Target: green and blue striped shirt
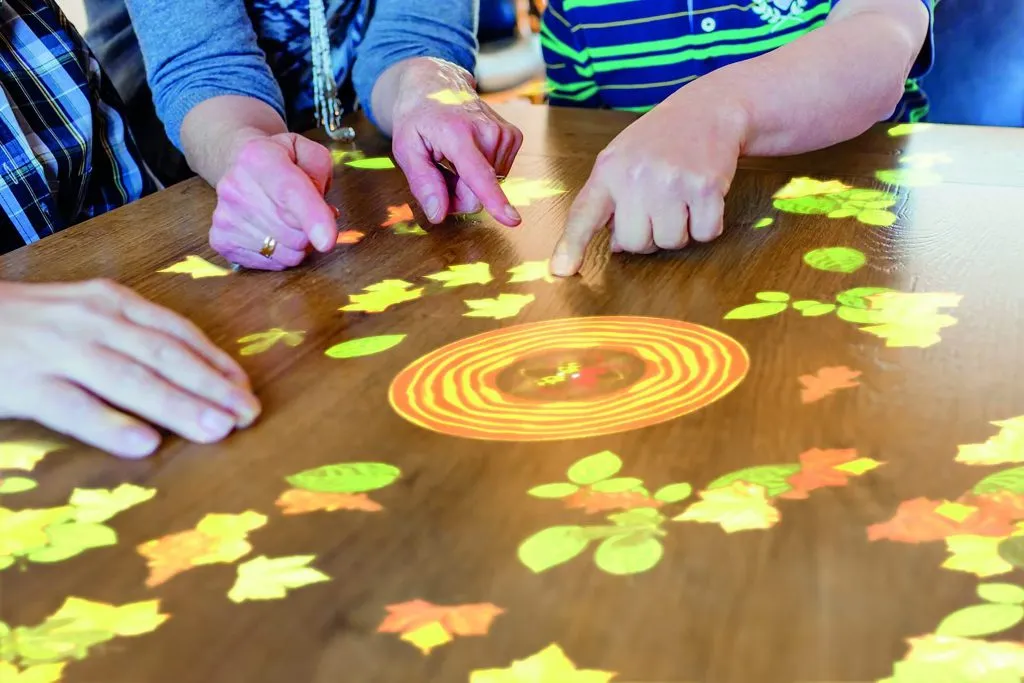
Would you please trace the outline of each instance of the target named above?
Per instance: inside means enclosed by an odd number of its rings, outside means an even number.
[[[641,112],[649,110],[689,82],[726,65],[765,54],[823,25],[837,0],[741,0],[734,5],[721,0],[549,0],[542,21],[541,39],[547,70],[548,93],[551,104],[584,107],[602,107]],[[919,121],[927,115],[927,99],[915,81],[927,72],[932,62],[932,42],[930,37],[911,73],[904,98],[892,120]],[[921,0],[931,9],[931,0]]]

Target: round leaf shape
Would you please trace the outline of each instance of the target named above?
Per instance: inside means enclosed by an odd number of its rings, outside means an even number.
[[[642,486],[643,482],[640,478],[623,477],[604,480],[596,483],[592,486],[592,490],[604,493],[617,493],[630,491]]]
[[[520,546],[517,554],[520,561],[533,572],[539,573],[573,559],[585,550],[589,542],[581,526],[557,526],[544,529],[525,540]]]
[[[984,600],[994,603],[1016,605],[1024,604],[1024,588],[1013,584],[1003,583],[990,583],[978,585],[977,594]]]
[[[744,320],[764,318],[773,316],[783,312],[787,309],[788,304],[780,302],[762,302],[760,303],[748,304],[729,311],[723,318],[727,320]]]
[[[681,483],[669,484],[655,492],[654,497],[656,500],[667,503],[673,503],[682,501],[688,498],[692,493],[692,486],[688,483],[683,482]]]
[[[395,466],[383,463],[365,462],[367,463],[348,463],[329,465],[305,471],[286,478],[287,482],[297,488],[320,493],[362,493],[386,487],[395,481],[400,475],[400,470]]]
[[[567,497],[577,492],[579,487],[570,483],[551,483],[538,486],[530,489],[527,494],[539,498],[554,499]]]
[[[622,467],[622,461],[617,455],[609,451],[605,451],[582,458],[569,468],[567,473],[570,481],[580,485],[591,485],[615,475]]]
[[[848,274],[854,272],[864,266],[867,261],[866,256],[859,250],[847,247],[829,247],[809,251],[804,257],[804,262],[809,266],[818,270]]]
[[[807,215],[821,215],[826,214],[839,208],[840,204],[832,195],[817,195],[804,197],[783,199],[775,199],[773,203],[774,207],[783,212]]]
[[[727,487],[738,481],[762,486],[765,490],[765,494],[769,498],[780,495],[792,489],[787,479],[800,470],[800,464],[783,464],[779,465],[767,465],[751,467],[727,474],[715,480],[707,486],[708,490]]]
[[[403,334],[392,334],[367,337],[349,340],[333,346],[325,351],[325,355],[331,358],[340,359],[362,357],[377,354],[395,347],[405,339],[407,335]]]
[[[941,622],[936,630],[936,635],[970,638],[985,636],[1007,630],[1020,622],[1024,617],[1024,608],[1018,605],[998,604],[990,603],[970,606],[959,610],[949,615]]]
[[[973,492],[979,494],[996,493],[1002,491],[1008,491],[1013,493],[1024,494],[1024,467],[1016,467],[997,472],[984,478],[973,488]]]
[[[892,291],[891,289],[882,287],[860,287],[847,290],[837,295],[836,300],[840,305],[856,308],[867,309],[869,305],[867,298],[871,296]]]
[[[836,308],[835,304],[821,303],[807,308],[801,311],[801,315],[805,317],[819,317],[833,312]]]
[[[663,554],[663,547],[659,540],[650,533],[641,532],[609,537],[600,543],[595,553],[595,563],[601,570],[614,575],[626,575],[642,573],[651,569],[659,562]]]
[[[0,494],[13,494],[31,490],[37,487],[37,483],[31,479],[23,477],[9,477],[7,478],[0,478]]]
[[[764,292],[758,292],[755,296],[756,299],[760,301],[771,302],[786,302],[790,300],[790,294],[783,292],[768,291]]]
[[[856,215],[859,221],[866,224],[881,227],[890,227],[896,222],[897,218],[896,214],[883,209],[867,209]]]

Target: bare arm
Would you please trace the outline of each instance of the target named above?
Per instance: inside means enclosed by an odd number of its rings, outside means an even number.
[[[747,156],[766,156],[795,154],[826,147],[855,137],[891,115],[903,94],[906,80],[928,34],[929,14],[921,0],[841,0],[824,26],[762,57],[724,67],[680,90],[661,106],[667,108],[680,107],[681,112],[702,101],[721,103],[723,113],[742,128],[741,154]]]
[[[275,109],[257,99],[234,95],[222,95],[203,101],[190,110],[184,119],[181,129],[181,141],[183,150],[190,167],[210,184],[215,186],[231,166],[241,147],[248,141],[288,132],[286,124]]]

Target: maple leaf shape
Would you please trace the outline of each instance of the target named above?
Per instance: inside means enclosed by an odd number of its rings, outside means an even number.
[[[467,103],[476,99],[476,95],[472,92],[460,90],[445,89],[428,95],[429,98],[446,105],[458,105]]]
[[[510,269],[507,272],[513,276],[507,281],[510,283],[522,283],[543,280],[550,283],[556,281],[550,271],[550,262],[546,260],[541,260],[537,261],[528,261]]]
[[[365,237],[365,233],[355,230],[347,230],[339,232],[336,240],[336,244],[341,245],[349,245],[358,243]]]
[[[609,493],[594,491],[587,486],[562,499],[567,509],[583,509],[588,515],[613,510],[628,510],[642,508],[660,508],[663,503],[637,491],[629,491]]]
[[[423,294],[424,288],[413,288],[412,284],[401,280],[389,279],[376,284],[366,287],[363,294],[350,295],[351,303],[338,310],[345,311],[352,311],[372,313],[383,312],[392,306],[419,298]]]
[[[867,527],[868,538],[873,541],[885,539],[905,543],[916,543],[939,540],[958,535],[971,535],[995,537],[1006,537],[1013,533],[1014,527],[1003,514],[995,514],[982,508],[957,502],[945,501],[935,501],[921,497],[902,502],[892,520]]]
[[[16,557],[27,555],[36,550],[44,548],[51,542],[46,531],[48,527],[65,522],[74,515],[74,508],[65,506],[56,508],[12,510],[0,507],[0,569],[10,566]]]
[[[14,469],[26,471],[32,471],[39,462],[47,455],[62,448],[62,445],[42,440],[23,440],[4,443],[0,443],[0,469]]]
[[[801,399],[804,404],[817,401],[831,395],[841,389],[859,386],[857,379],[862,373],[851,369],[845,366],[836,366],[832,367],[823,367],[814,374],[800,376],[798,380],[802,386]]]
[[[0,680],[4,683],[58,683],[62,678],[66,662],[43,664],[32,666],[20,671],[17,667],[8,662],[0,661]]]
[[[943,683],[969,681],[978,683],[1011,681],[1024,675],[1024,643],[1001,641],[993,642],[980,639],[932,634],[908,639],[909,649],[904,661],[910,662],[933,663],[938,668],[929,672],[943,671],[950,677],[942,679]],[[886,683],[915,683],[919,681],[931,681],[935,679],[916,677],[904,679],[889,679]],[[1004,674],[997,677],[989,674]]]
[[[852,187],[837,180],[821,181],[808,177],[796,177],[773,195],[773,199],[793,199],[814,196],[833,194],[850,190]]]
[[[140,544],[136,550],[147,559],[150,573],[145,585],[152,587],[162,584],[171,578],[198,565],[225,563],[231,563],[247,554],[252,549],[247,539],[249,532],[263,526],[267,520],[266,516],[250,511],[236,515],[226,514],[207,514],[197,525],[195,529],[180,532]]]
[[[260,556],[238,566],[236,581],[228,593],[228,598],[233,602],[238,603],[255,600],[272,600],[286,597],[288,590],[322,582],[330,581],[330,577],[316,569],[306,566],[316,557],[312,555],[272,558]]]
[[[290,331],[276,327],[266,331],[254,333],[240,338],[237,343],[245,345],[240,349],[239,353],[244,356],[256,355],[268,351],[280,342],[290,347],[296,347],[304,341],[305,331]]]
[[[955,461],[970,465],[992,465],[1010,463],[1024,462],[1024,416],[1018,416],[1007,420],[991,422],[995,426],[1000,427],[1000,431],[985,442],[980,444],[969,444],[959,446]]]
[[[810,449],[800,455],[801,469],[788,477],[786,481],[793,488],[781,494],[780,498],[801,499],[807,498],[810,491],[824,487],[846,485],[850,476],[860,474],[867,470],[856,472],[849,472],[838,467],[856,460],[856,449]]]
[[[969,573],[983,578],[1007,573],[1013,570],[1013,566],[999,555],[999,546],[1006,539],[999,537],[968,535],[954,535],[946,538],[945,540],[950,557],[945,560],[941,566],[947,569]]]
[[[960,295],[944,293],[894,292],[887,292],[865,297],[871,310],[878,312],[878,323],[859,328],[862,331],[886,340],[886,347],[911,347],[926,348],[940,342],[939,330],[956,324],[957,320],[952,316],[938,313],[937,308],[957,306],[962,298]]]
[[[158,273],[185,274],[189,275],[194,279],[201,279],[205,278],[226,276],[231,274],[230,270],[209,262],[199,256],[191,255],[187,255],[184,261],[174,264],[158,271]]]
[[[719,524],[726,533],[752,529],[766,529],[775,525],[780,519],[780,514],[767,497],[765,487],[740,481],[735,481],[730,486],[700,492],[701,501],[691,505],[680,515],[674,518],[675,521],[690,521]]]
[[[156,489],[140,487],[130,484],[123,484],[112,490],[100,489],[74,489],[68,504],[75,508],[75,517],[78,522],[100,523],[108,520],[121,512],[152,499],[157,493]]]
[[[414,221],[414,214],[409,204],[403,204],[399,206],[388,206],[388,218],[380,226],[384,228],[389,228],[401,223]]]
[[[466,317],[474,317],[500,319],[510,318],[519,314],[524,307],[535,300],[535,296],[531,294],[526,295],[501,293],[498,297],[489,299],[468,300],[464,302],[471,310],[463,314]]]
[[[428,655],[434,648],[450,642],[454,636],[486,635],[494,618],[505,611],[490,603],[467,604],[454,606],[444,606],[417,599],[408,602],[386,606],[388,615],[376,630],[381,633],[402,633],[401,638],[417,647],[424,655]]]
[[[428,279],[443,283],[444,288],[451,288],[475,284],[487,284],[493,280],[489,264],[482,261],[470,264],[460,264],[449,266],[445,271],[424,276]]]
[[[282,493],[275,504],[282,509],[282,513],[286,515],[294,515],[320,511],[355,510],[372,511],[379,511],[383,509],[381,505],[369,498],[366,494],[324,493],[310,491],[299,489],[291,489]]]
[[[546,198],[563,194],[568,190],[543,180],[510,177],[501,183],[502,190],[511,205],[518,206],[529,206],[533,200]]]
[[[474,670],[470,674],[469,683],[609,683],[616,673],[607,671],[578,669],[557,644],[552,644],[539,652],[523,660],[515,660],[510,667],[503,669]]]

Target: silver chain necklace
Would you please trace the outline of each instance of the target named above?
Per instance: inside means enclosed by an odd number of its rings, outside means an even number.
[[[331,62],[331,49],[324,0],[309,0],[309,11],[312,63],[312,72],[315,118],[317,125],[321,126],[332,140],[351,143],[355,138],[355,130],[351,127],[342,125],[343,109],[338,96],[338,88]]]

